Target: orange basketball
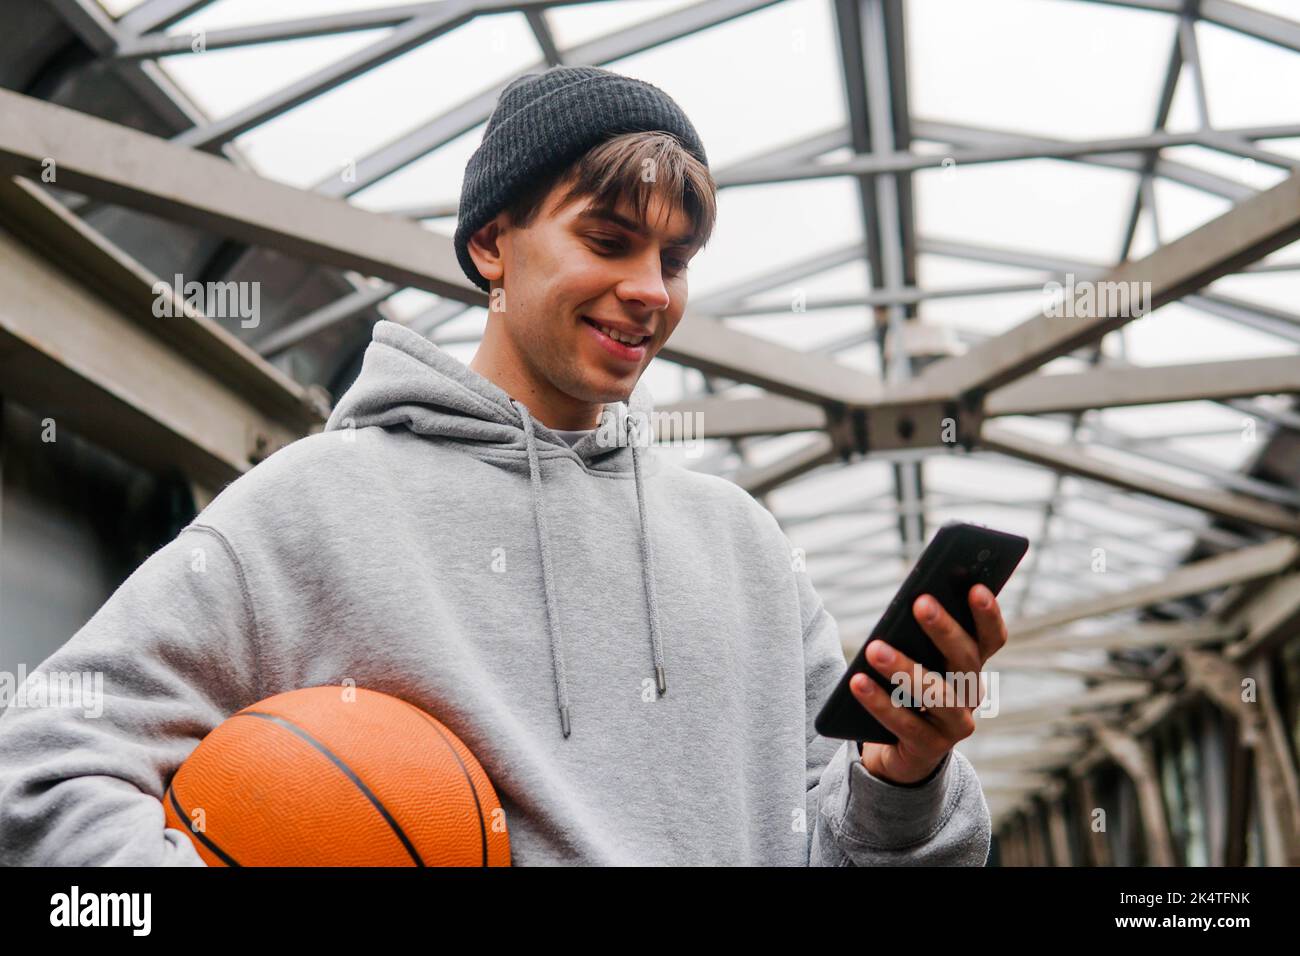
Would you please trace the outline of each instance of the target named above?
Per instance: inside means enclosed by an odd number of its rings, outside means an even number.
[[[209,733],[175,773],[164,797],[166,827],[188,832],[200,856],[211,866],[510,866],[509,839],[497,794],[483,769],[465,744],[429,714],[396,697],[366,689],[324,685],[275,695],[237,712]]]

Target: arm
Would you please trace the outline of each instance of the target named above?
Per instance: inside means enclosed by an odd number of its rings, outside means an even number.
[[[960,751],[950,749],[930,778],[913,785],[894,784],[875,777],[864,766],[856,743],[821,737],[812,726],[816,714],[847,668],[836,624],[804,574],[798,574],[804,625],[803,639],[806,671],[807,811],[809,838],[809,866],[986,865],[991,838],[990,814],[973,767]]]
[[[164,828],[163,795],[172,775],[202,738],[230,714],[260,699],[255,643],[256,629],[242,569],[227,540],[213,529],[193,523],[143,562],[71,639],[35,669],[24,684],[28,691],[50,686],[49,700],[16,697],[0,718],[0,859],[11,865],[204,865],[185,832]]]

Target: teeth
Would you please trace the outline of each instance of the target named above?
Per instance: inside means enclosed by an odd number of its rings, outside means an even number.
[[[621,343],[633,346],[639,345],[648,336],[633,336],[611,328],[597,325],[597,328],[609,337]]]

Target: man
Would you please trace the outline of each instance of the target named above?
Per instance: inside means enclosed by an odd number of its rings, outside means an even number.
[[[163,829],[160,799],[173,772],[205,734],[237,710],[282,690],[348,682],[404,698],[443,721],[479,758],[505,808],[514,864],[984,865],[991,837],[988,810],[972,766],[951,744],[972,732],[970,708],[934,708],[926,717],[864,695],[860,700],[901,737],[896,747],[822,739],[812,728],[815,713],[846,667],[836,627],[774,518],[731,482],[665,464],[644,445],[652,403],[639,377],[685,313],[687,262],[711,232],[715,200],[703,145],[677,104],[655,87],[603,69],[559,67],[514,81],[504,92],[465,174],[455,248],[468,277],[491,296],[484,341],[468,367],[403,325],[378,322],[358,379],[340,400],[323,432],[288,445],[226,488],[177,538],[150,557],[43,668],[106,671],[109,698],[98,722],[52,708],[9,711],[0,722],[0,851],[14,863],[202,864],[183,832]],[[1006,637],[991,600],[975,642],[944,615],[927,627],[948,655],[976,670]],[[912,665],[871,660],[883,674]]]

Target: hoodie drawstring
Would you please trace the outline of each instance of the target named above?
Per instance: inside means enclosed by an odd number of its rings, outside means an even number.
[[[654,584],[652,547],[648,532],[648,523],[644,500],[644,493],[641,468],[634,420],[629,416],[626,421],[632,451],[634,478],[641,533],[640,537],[645,595],[650,625],[652,648],[658,695],[666,693],[666,683],[662,645],[660,634],[657,598]]]
[[[546,522],[539,460],[532,416],[525,405],[512,399],[522,417],[530,471],[547,614],[559,714],[563,736],[567,739],[571,732],[567,686],[567,676],[555,590],[553,566],[549,544],[549,532]],[[666,693],[666,681],[656,593],[654,586],[652,545],[649,538],[640,460],[635,439],[631,444],[640,533],[640,543],[646,604],[650,625],[651,642],[658,694]],[[627,418],[627,432],[630,439],[635,429],[633,418]]]

